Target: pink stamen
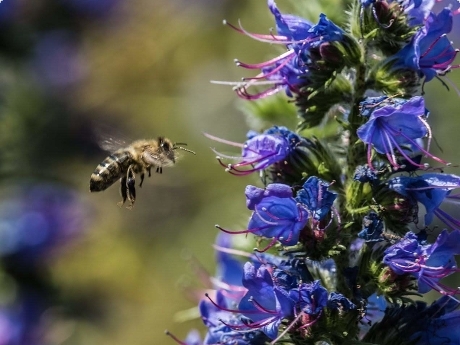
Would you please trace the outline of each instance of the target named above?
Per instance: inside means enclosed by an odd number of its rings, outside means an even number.
[[[208,293],[205,293],[205,296],[214,306],[220,310],[233,313],[240,313],[240,311],[236,309],[232,309],[224,307],[223,307],[219,305],[210,297]]]
[[[288,61],[284,62],[283,66],[292,59],[295,55],[294,51],[292,49],[274,58],[261,63],[255,64],[249,64],[241,62],[238,60],[234,61],[237,65],[237,66],[249,69],[262,69],[262,68],[271,66],[282,60],[286,59]]]
[[[251,78],[251,80],[264,79],[265,79],[275,74],[288,64],[292,59],[293,58],[290,58],[286,59],[278,66],[272,70],[268,73],[264,74]],[[282,82],[284,80],[280,79],[279,80],[278,82]]]
[[[270,243],[263,249],[261,250],[257,248],[253,249],[257,252],[262,253],[273,247],[276,243],[277,242],[277,238],[275,236]]]
[[[415,273],[420,271],[421,269],[419,263],[410,261],[405,261],[404,264],[400,264],[399,262],[393,262],[392,265],[399,268],[405,272],[408,273]]]
[[[278,222],[271,222],[271,221],[266,219],[261,215],[259,210],[258,210],[256,206],[254,213],[258,216],[261,221],[269,225],[275,226],[279,224]],[[263,210],[262,210],[262,212],[267,212]],[[279,220],[275,218],[273,218],[276,220]]]
[[[258,227],[253,229],[249,229],[240,231],[231,231],[223,228],[218,225],[215,225],[215,227],[224,232],[230,234],[245,234],[252,233],[256,231],[263,230],[269,228],[269,226],[263,227]]]
[[[247,289],[241,286],[233,285],[225,283],[217,278],[211,277],[210,276],[210,280],[214,287],[219,288],[220,291],[221,289],[221,293],[230,293],[229,296],[233,297],[234,296],[232,293],[244,293],[248,290]]]
[[[286,335],[300,319],[301,317],[305,315],[303,312],[301,312],[278,337],[272,341],[269,345],[274,345]]]
[[[275,94],[284,88],[281,86],[276,86],[255,94],[252,94],[248,93],[246,88],[245,86],[235,89],[236,92],[239,97],[248,100],[256,100],[264,98]]]
[[[242,148],[244,147],[244,144],[239,143],[223,139],[209,134],[205,132],[203,132],[203,135],[212,140],[229,145]]]
[[[382,127],[386,129],[385,133],[389,132],[392,137],[388,136],[388,140],[396,147],[402,156],[406,159],[413,165],[419,167],[425,167],[425,165],[416,163],[409,157],[399,145],[395,139],[392,136],[400,136],[404,137],[408,141],[412,144],[421,152],[427,157],[429,157],[434,160],[442,164],[449,165],[449,162],[443,160],[435,156],[427,151],[422,147],[416,141],[409,137],[401,131],[396,130],[392,127],[386,124],[383,124]],[[431,132],[427,130],[429,133]]]
[[[270,43],[277,42],[284,44],[285,44],[289,41],[287,37],[285,36],[277,35],[273,35],[273,33],[269,34],[271,35],[257,34],[251,33],[244,29],[242,26],[240,21],[238,21],[239,24],[239,28],[234,25],[224,20],[222,24],[227,25],[239,33],[242,34],[246,35],[250,37],[259,41]]]
[[[187,345],[186,343],[180,340],[174,335],[167,330],[165,330],[165,334],[170,337],[176,342],[180,345]]]
[[[424,58],[434,47],[441,38],[446,37],[446,34],[442,34],[441,36],[437,37],[435,41],[433,42],[432,43],[420,57],[420,59]]]
[[[460,221],[456,219],[455,219],[441,209],[437,208],[438,209],[434,210],[434,214],[443,222],[449,226],[454,229],[459,228],[460,228]]]
[[[260,156],[251,161],[244,161],[234,164],[232,164],[232,169],[233,169],[237,171],[239,170],[235,168],[244,167],[249,165],[253,165],[262,162],[267,159],[278,154],[278,152],[274,152],[264,156]]]
[[[244,251],[239,250],[231,248],[223,247],[213,244],[213,248],[218,251],[220,252],[239,256],[248,257],[248,258],[252,256],[251,254]]]
[[[264,313],[271,314],[277,314],[276,310],[274,311],[267,309],[251,297],[249,301],[256,307],[256,309]]]

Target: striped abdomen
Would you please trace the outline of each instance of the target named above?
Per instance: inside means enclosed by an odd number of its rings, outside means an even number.
[[[104,190],[110,186],[127,172],[129,166],[132,162],[132,159],[130,153],[126,151],[121,152],[116,152],[112,154],[106,158],[97,166],[95,170],[92,174],[90,180],[90,191],[93,192],[100,191]]]

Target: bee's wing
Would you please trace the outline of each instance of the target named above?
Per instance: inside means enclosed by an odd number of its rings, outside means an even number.
[[[123,135],[119,133],[116,129],[110,127],[104,126],[100,126],[95,129],[95,132],[98,146],[102,149],[109,152],[113,152],[119,149],[127,146],[131,141]]]
[[[127,141],[126,141],[122,139],[109,136],[108,137],[100,139],[98,142],[99,147],[104,150],[109,152],[113,152],[116,151],[121,148],[127,146]]]

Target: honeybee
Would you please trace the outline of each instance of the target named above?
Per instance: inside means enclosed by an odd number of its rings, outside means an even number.
[[[135,178],[136,174],[140,174],[140,179],[139,188],[143,183],[146,172],[150,178],[152,168],[156,169],[156,172],[161,174],[164,167],[168,167],[174,165],[178,156],[177,150],[183,150],[190,153],[195,154],[195,152],[183,147],[187,145],[186,143],[174,143],[169,139],[162,137],[156,139],[146,140],[138,140],[123,148],[118,149],[107,157],[97,166],[90,179],[90,192],[96,192],[105,190],[113,184],[116,180],[120,179],[120,192],[122,199],[118,204],[121,207],[127,200],[131,203],[126,208],[132,208],[136,199]],[[105,149],[112,149],[114,145],[107,140],[101,143],[101,147]]]

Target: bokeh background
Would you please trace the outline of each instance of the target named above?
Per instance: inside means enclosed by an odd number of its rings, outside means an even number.
[[[248,73],[234,66],[232,60],[237,57],[246,62],[259,62],[275,54],[275,48],[243,36],[222,25],[223,18],[237,24],[238,18],[249,31],[265,33],[274,25],[265,1],[233,0],[39,0],[2,0],[0,8],[0,345],[109,344],[174,344],[163,332],[166,328],[183,339],[189,328],[201,327],[189,293],[201,285],[191,262],[200,262],[204,269],[213,272],[213,251],[211,245],[216,235],[214,224],[243,229],[249,214],[244,205],[244,186],[258,183],[256,177],[235,178],[223,172],[209,147],[214,145],[201,134],[206,132],[235,141],[243,141],[249,125],[231,88],[212,84],[210,80],[237,81]],[[118,185],[101,193],[89,194],[89,177],[94,169],[107,155],[96,143],[101,132],[127,140],[165,136],[188,145],[197,155],[183,154],[178,166],[146,179],[133,210],[118,207]],[[452,86],[450,93],[436,80],[425,87],[434,135],[439,145],[432,149],[454,163],[460,164],[458,148],[460,117],[458,112],[459,96]],[[293,12],[292,4],[304,7],[296,13],[315,21],[321,11],[340,23],[344,18],[345,1],[279,1],[278,5],[286,12]],[[448,74],[454,84],[460,85],[459,72]],[[460,37],[450,36],[460,47]],[[453,32],[460,32],[459,18]]]

